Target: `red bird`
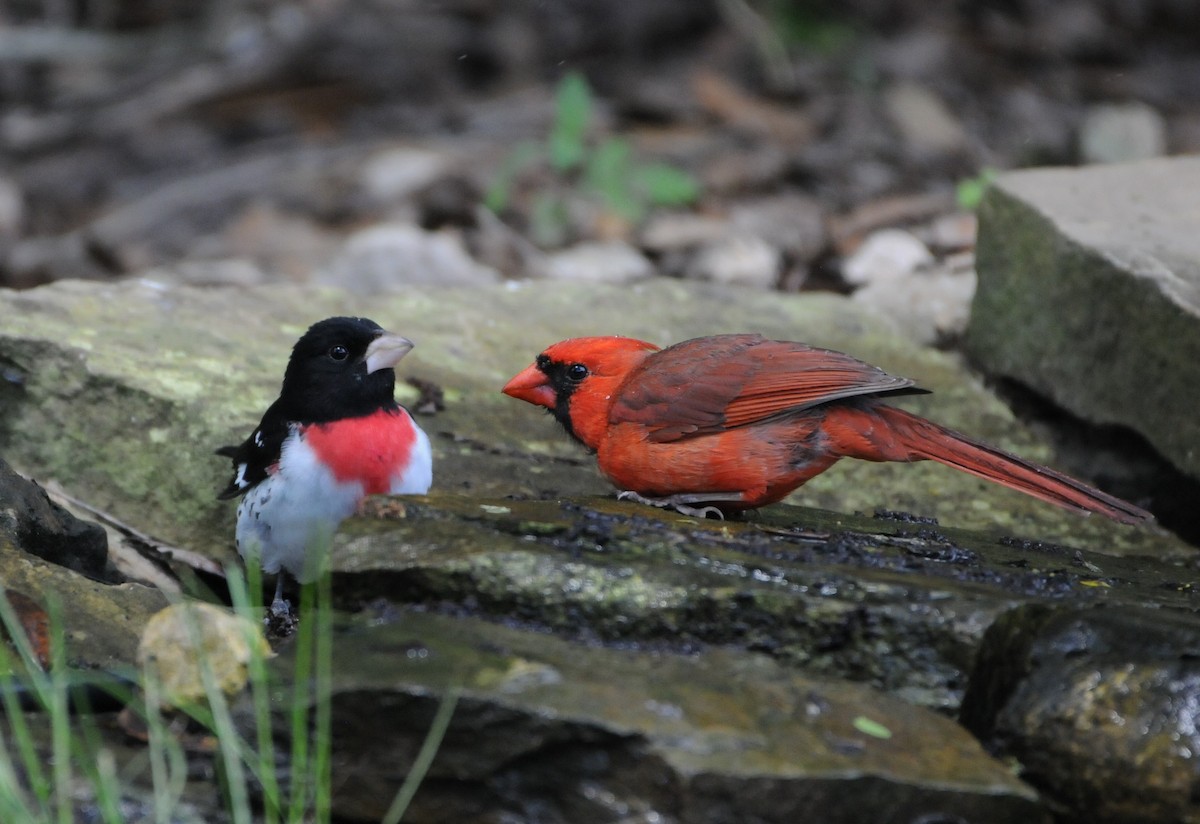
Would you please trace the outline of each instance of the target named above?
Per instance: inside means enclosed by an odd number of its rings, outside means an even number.
[[[571,436],[596,453],[600,470],[623,491],[620,496],[701,516],[750,509],[776,502],[844,457],[876,461],[936,461],[1071,510],[1100,513],[1124,524],[1151,520],[1152,514],[1061,473],[992,447],[883,402],[886,397],[926,392],[909,381],[842,353],[794,342],[769,340],[753,333],[695,338],[661,350],[652,343],[621,337],[591,337],[566,340],[551,346],[504,386],[503,393],[548,409]]]

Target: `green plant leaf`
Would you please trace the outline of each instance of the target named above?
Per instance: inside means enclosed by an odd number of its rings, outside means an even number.
[[[627,188],[631,150],[628,141],[620,138],[610,138],[597,147],[588,159],[584,175],[585,185],[590,189],[599,193],[605,193],[617,188]]]
[[[973,211],[978,208],[984,196],[998,173],[995,168],[985,168],[975,177],[959,181],[956,186],[956,199],[959,207],[966,211]]]
[[[699,182],[690,173],[664,163],[653,163],[639,167],[635,172],[638,188],[644,192],[647,200],[653,205],[666,206],[679,206],[691,204],[698,199],[700,192]]]
[[[540,151],[537,145],[528,141],[519,144],[510,152],[485,193],[484,204],[489,210],[498,215],[509,205],[517,177],[536,162]]]
[[[569,217],[565,203],[555,194],[547,192],[539,192],[531,204],[529,219],[529,234],[534,243],[543,248],[551,248],[563,245],[566,241],[569,227]]]
[[[581,73],[571,72],[563,77],[556,90],[554,123],[548,139],[549,160],[552,168],[561,172],[570,171],[582,163],[586,153],[585,137],[592,112],[592,97],[588,84]]]
[[[856,730],[872,737],[885,740],[892,738],[892,732],[884,725],[865,716],[860,715],[854,718],[852,723]]]
[[[603,142],[588,158],[584,176],[584,184],[588,190],[601,198],[609,209],[628,220],[637,220],[644,211],[642,202],[638,199],[631,185],[631,147],[627,140],[612,138]]]

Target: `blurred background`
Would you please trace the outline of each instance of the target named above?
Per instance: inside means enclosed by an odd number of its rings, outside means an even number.
[[[1200,151],[1200,5],[1192,0],[637,0],[0,0],[0,286],[25,288],[67,277],[110,278],[135,275],[196,284],[322,282],[370,294],[415,280],[467,285],[509,278],[537,277],[621,281],[657,274],[787,290],[831,289],[870,296],[879,271],[920,270],[925,276],[911,332],[921,340],[946,345],[960,332],[973,284],[974,207],[996,170],[1037,165],[1100,162]],[[896,292],[873,298],[894,307]]]

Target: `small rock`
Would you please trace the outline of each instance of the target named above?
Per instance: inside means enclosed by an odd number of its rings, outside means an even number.
[[[1171,120],[1170,129],[1169,149],[1172,153],[1181,154],[1193,154],[1200,153],[1200,111],[1177,113]]]
[[[878,231],[897,226],[929,221],[955,208],[955,197],[953,193],[947,191],[921,194],[892,195],[870,200],[861,204],[844,214],[831,216],[828,221],[833,248],[840,256],[847,257],[860,248],[865,238]]]
[[[186,257],[222,261],[230,259],[245,259],[272,278],[306,282],[313,278],[314,270],[335,253],[340,238],[321,226],[311,217],[286,211],[268,203],[253,203],[237,215],[221,234],[202,237],[192,244]],[[227,269],[222,275],[235,278],[229,282],[253,282],[250,271],[234,272]],[[172,270],[179,270],[179,266],[172,266]]]
[[[930,247],[942,251],[955,251],[973,248],[976,241],[978,226],[977,216],[972,212],[956,212],[951,214],[939,215],[930,225],[926,233],[926,240]]]
[[[653,253],[660,254],[689,249],[708,243],[728,233],[728,225],[725,221],[692,213],[676,212],[663,212],[653,215],[647,222],[639,239],[642,247]]]
[[[893,320],[902,333],[916,342],[925,345],[933,345],[961,335],[965,329],[970,315],[970,307],[976,286],[976,276],[973,268],[960,271],[940,267],[932,271],[913,271],[892,277],[880,278],[855,291],[851,298],[854,302],[873,307]]]
[[[465,176],[455,175],[444,175],[413,195],[421,227],[428,229],[437,229],[447,225],[452,226],[475,227],[478,221],[478,213],[481,208],[482,194],[477,184]]]
[[[706,160],[700,174],[704,192],[711,194],[745,191],[773,186],[788,173],[792,156],[774,144],[763,144],[750,149],[740,149],[733,147],[715,154]]]
[[[730,211],[730,224],[740,234],[756,236],[773,246],[780,248],[796,260],[807,262],[816,258],[826,246],[826,233],[823,213],[816,199],[796,194],[783,194],[738,202]]]
[[[942,100],[926,87],[911,83],[901,83],[889,89],[885,94],[884,99],[887,112],[906,144],[906,149],[916,157],[939,156],[963,151],[967,146],[967,137],[963,126]]]
[[[654,274],[654,268],[648,259],[630,245],[620,241],[584,242],[563,250],[547,254],[541,265],[541,274],[548,279],[620,284],[646,278]]]
[[[508,278],[525,277],[540,270],[544,256],[542,250],[499,218],[487,207],[477,204],[473,212],[473,225],[464,228],[464,241],[473,258],[483,265],[493,268]]]
[[[340,286],[357,294],[376,294],[395,290],[407,284],[431,284],[447,286],[469,286],[494,283],[500,280],[500,275],[496,270],[478,263],[467,254],[458,231],[449,229],[429,232],[412,225],[384,224],[360,231],[350,237],[341,252],[315,279],[320,283]]]
[[[623,115],[633,115],[641,120],[658,123],[679,123],[696,122],[700,113],[700,107],[693,88],[679,83],[675,77],[653,73],[645,73],[637,78],[635,83],[620,86],[615,90],[619,95]]]
[[[933,263],[934,258],[925,244],[909,232],[898,229],[884,229],[871,234],[842,265],[842,278],[851,285],[863,285],[886,279],[894,279],[911,273],[922,267]]]
[[[1086,114],[1080,129],[1080,153],[1083,160],[1090,163],[1109,163],[1144,159],[1164,155],[1166,148],[1166,128],[1164,119],[1155,109],[1142,103],[1134,102],[1125,104],[1108,104],[1091,107]]]
[[[449,162],[448,158],[440,153],[424,149],[405,147],[385,150],[371,157],[364,165],[361,171],[360,185],[373,202],[380,204],[393,203],[404,199],[433,183],[446,172]]]
[[[1014,165],[1044,165],[1049,160],[1064,162],[1070,158],[1074,145],[1074,128],[1073,109],[1052,97],[1043,89],[1026,84],[1001,92],[997,129],[994,135],[992,149],[1001,150],[1000,156],[1012,157]]]
[[[1038,8],[1027,21],[1029,44],[1043,53],[1062,55],[1068,59],[1084,59],[1110,49],[1113,38],[1120,36],[1106,21],[1100,5],[1088,0],[1060,0],[1055,3],[1047,4]]]
[[[782,263],[782,255],[778,249],[760,238],[752,236],[734,236],[718,240],[700,250],[687,267],[687,277],[726,284],[746,285],[766,289],[773,288],[778,281]]]
[[[266,283],[271,280],[267,273],[250,261],[241,258],[222,260],[182,260],[172,266],[151,268],[138,275],[139,279],[159,283],[182,284],[194,286],[252,286]]]
[[[903,78],[911,80],[938,78],[954,70],[954,40],[949,30],[932,27],[918,26],[896,35],[880,44],[878,55],[880,66],[887,76]]]

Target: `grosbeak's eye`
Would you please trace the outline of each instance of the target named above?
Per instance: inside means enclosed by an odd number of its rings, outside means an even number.
[[[334,345],[329,351],[329,356],[336,361],[343,361],[348,357],[349,351],[345,346],[339,345]]]
[[[589,375],[589,370],[583,363],[574,363],[569,366],[567,370],[567,377],[573,381],[581,381]]]

